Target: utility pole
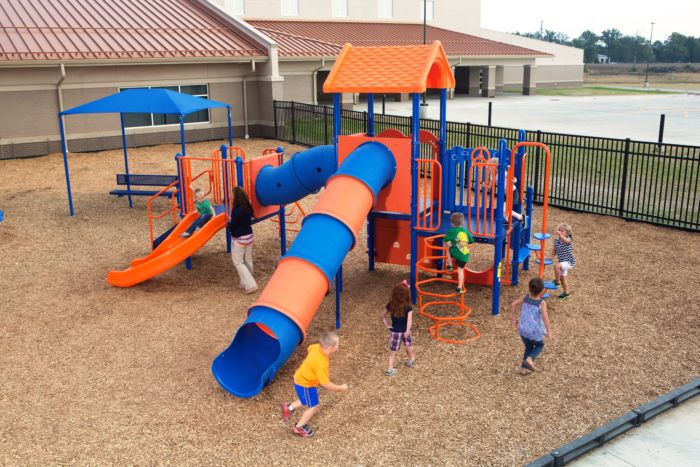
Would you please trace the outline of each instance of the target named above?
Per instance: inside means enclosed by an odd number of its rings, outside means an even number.
[[[653,28],[655,23],[651,21],[651,28],[649,44],[649,55],[647,61],[646,72],[645,77],[644,88],[648,88],[649,86],[649,79],[648,81],[649,72],[650,60],[653,53],[652,41],[653,35]]]
[[[543,39],[544,38],[543,33],[543,20],[541,20],[540,31],[540,39]]]

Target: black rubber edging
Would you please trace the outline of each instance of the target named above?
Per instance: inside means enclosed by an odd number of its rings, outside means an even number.
[[[663,412],[678,405],[684,401],[700,394],[700,377],[660,397],[638,407],[618,418],[573,441],[568,443],[541,457],[527,464],[526,467],[560,467],[599,447],[623,433],[637,427]]]

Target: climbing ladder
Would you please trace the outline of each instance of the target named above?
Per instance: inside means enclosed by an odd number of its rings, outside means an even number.
[[[443,265],[448,264],[447,247],[435,245],[443,239],[445,235],[435,235],[424,239],[422,256],[416,265],[418,272],[432,276],[425,279],[417,280],[416,285],[418,296],[418,311],[421,315],[433,320],[434,324],[429,328],[429,332],[434,339],[443,342],[455,344],[465,344],[480,338],[480,333],[474,325],[466,321],[473,311],[464,302],[465,294],[456,292],[446,293],[440,293],[427,290],[428,284],[440,283],[456,286],[458,281],[448,276],[451,272],[445,269]],[[445,337],[439,333],[447,327],[461,327],[470,330],[474,334],[464,339],[453,339]],[[429,310],[433,307],[440,305],[454,307],[458,310],[456,315],[446,316],[438,316]],[[444,269],[438,269],[438,264],[442,264]],[[433,301],[427,301],[428,297],[432,297]]]

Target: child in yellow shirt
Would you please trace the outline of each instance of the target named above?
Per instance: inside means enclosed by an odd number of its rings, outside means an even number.
[[[288,421],[293,411],[303,406],[309,407],[303,413],[294,427],[294,433],[302,437],[312,437],[315,433],[307,424],[319,408],[318,386],[320,385],[331,391],[342,392],[348,389],[347,384],[337,385],[331,382],[329,376],[329,356],[338,350],[339,344],[339,336],[334,332],[326,332],[320,335],[319,343],[310,345],[307,350],[307,356],[294,375],[294,385],[298,398],[290,404],[281,404],[283,422]]]

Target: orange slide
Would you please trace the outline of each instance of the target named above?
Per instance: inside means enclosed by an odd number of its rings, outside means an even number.
[[[194,213],[185,217],[178,226],[159,247],[155,249],[146,257],[135,259],[127,269],[120,271],[115,270],[108,273],[107,280],[110,285],[120,287],[130,287],[153,277],[177,265],[191,256],[204,245],[220,230],[226,227],[228,222],[227,214],[223,213],[215,216],[200,229],[196,231],[191,237],[183,239],[178,236],[186,229],[200,216]]]

